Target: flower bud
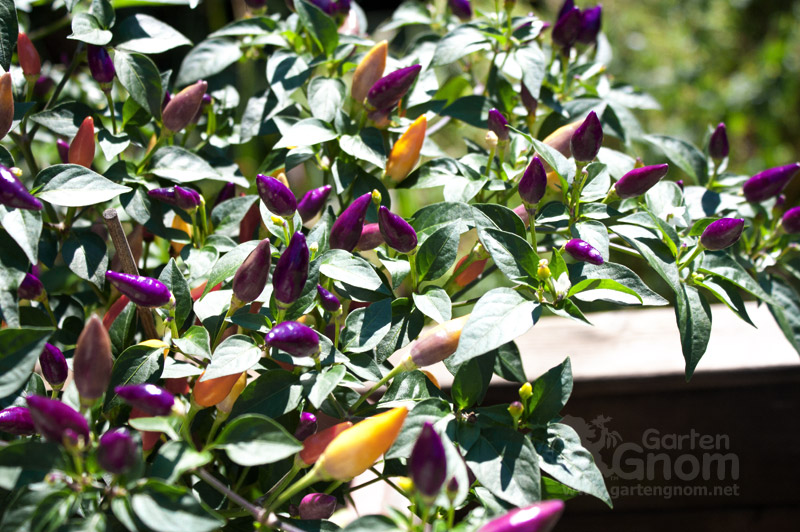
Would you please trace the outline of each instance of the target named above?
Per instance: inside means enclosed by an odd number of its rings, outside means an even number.
[[[107,431],[100,437],[97,452],[97,459],[100,466],[107,471],[114,474],[121,474],[126,472],[131,469],[136,462],[138,450],[136,445],[128,430],[124,428],[118,428]]]
[[[268,347],[273,347],[285,351],[293,356],[300,357],[311,356],[319,352],[319,337],[314,330],[300,323],[293,321],[285,321],[274,326],[265,336],[265,342]]]
[[[529,115],[535,116],[536,111],[538,107],[538,100],[532,95],[527,87],[523,81],[521,84],[520,98],[523,105],[526,109]]]
[[[781,221],[784,231],[788,234],[796,234],[800,233],[800,207],[795,207],[786,211],[783,216]]]
[[[299,515],[301,519],[306,520],[328,519],[333,513],[336,507],[337,501],[334,496],[322,493],[311,493],[303,497],[299,506]]]
[[[297,205],[297,210],[303,222],[306,223],[313,219],[323,208],[332,188],[329,184],[324,186],[310,190],[306,193]]]
[[[729,144],[726,129],[726,125],[722,122],[720,122],[712,134],[709,141],[709,155],[714,159],[721,160],[728,156],[729,152]]]
[[[28,408],[16,406],[13,406],[0,410],[0,432],[4,432],[20,436],[31,435],[36,433],[31,414]]]
[[[270,243],[269,239],[263,239],[258,244],[239,267],[234,276],[232,285],[234,294],[241,302],[250,302],[255,300],[263,291],[267,282],[271,261],[271,256]]]
[[[367,101],[373,109],[390,109],[396,106],[405,95],[413,84],[417,77],[421,69],[421,65],[417,64],[409,67],[399,69],[379,79],[370,89],[367,96]]]
[[[171,413],[175,404],[175,397],[170,392],[163,388],[153,384],[144,383],[139,384],[119,386],[114,389],[115,393],[127,403],[151,416],[166,416]]]
[[[388,51],[388,44],[385,39],[376,44],[368,51],[355,70],[353,75],[351,87],[351,94],[353,99],[358,102],[363,102],[367,96],[369,90],[382,76],[385,68]]]
[[[67,379],[69,370],[67,362],[61,350],[47,342],[39,358],[39,361],[44,379],[55,389],[59,389]]]
[[[565,246],[566,251],[576,260],[581,261],[588,262],[592,264],[599,265],[603,264],[604,260],[599,251],[583,240],[577,239],[571,239]]]
[[[353,426],[353,422],[345,421],[309,436],[303,442],[303,448],[298,454],[298,462],[306,466],[316,463],[320,456],[334,439],[341,433]]]
[[[156,279],[148,277],[112,271],[108,270],[105,275],[106,279],[123,294],[140,307],[155,308],[167,305],[173,298],[172,294],[164,284]]]
[[[25,33],[19,31],[17,45],[17,51],[19,63],[26,77],[38,77],[41,71],[41,60],[38,52],[29,38]]]
[[[434,497],[441,489],[446,479],[447,465],[445,450],[439,435],[434,429],[432,424],[426,421],[423,425],[422,430],[413,448],[408,461],[408,470],[416,488],[425,497]]]
[[[318,285],[317,288],[320,303],[324,310],[332,313],[337,311],[341,308],[341,304],[338,298],[333,294],[320,285]]]
[[[792,164],[768,169],[761,172],[748,179],[743,186],[744,195],[748,202],[754,203],[764,201],[780,194],[793,177],[800,171],[800,163],[794,163]]]
[[[274,177],[257,174],[256,179],[258,194],[264,203],[269,211],[276,215],[284,217],[292,217],[297,209],[297,202],[295,197],[289,188]]]
[[[408,358],[415,367],[425,367],[444,360],[456,351],[462,330],[469,318],[469,314],[445,322],[434,327],[430,331],[413,341],[404,348],[409,354]]]
[[[496,134],[499,141],[502,142],[507,141],[509,137],[508,121],[500,111],[493,107],[488,114],[488,129]]]
[[[567,12],[571,10],[575,7],[574,0],[565,0],[560,8],[558,13],[556,19],[557,20],[563,17]]]
[[[280,303],[287,306],[291,304],[299,298],[307,280],[310,256],[305,237],[302,233],[296,231],[287,247],[279,258],[273,273],[274,298]]]
[[[531,383],[527,382],[520,387],[518,392],[520,397],[523,402],[527,401],[532,395],[532,387]]]
[[[201,80],[185,88],[173,96],[163,109],[162,116],[163,124],[166,129],[172,132],[178,132],[185,128],[192,120],[197,113],[201,105],[208,86],[207,82]]]
[[[93,118],[90,116],[84,119],[75,136],[71,141],[68,152],[68,159],[70,164],[75,164],[90,168],[95,156],[95,143]]]
[[[299,422],[294,434],[294,436],[297,440],[302,441],[313,435],[317,429],[317,418],[314,414],[307,412],[303,412],[300,416]]]
[[[359,251],[368,251],[374,249],[385,242],[378,223],[372,223],[363,225],[362,232],[355,249]]]
[[[228,416],[232,410],[238,398],[246,387],[247,383],[247,372],[242,372],[238,379],[236,381],[225,399],[216,405],[217,410]]]
[[[38,300],[44,292],[44,288],[42,283],[37,277],[30,273],[26,273],[18,287],[17,292],[19,299],[25,299],[33,301]]]
[[[543,165],[538,156],[534,156],[520,180],[518,190],[520,196],[523,202],[532,206],[538,204],[545,194],[547,185],[547,176]]]
[[[467,21],[471,19],[473,15],[472,6],[471,8],[470,0],[447,0],[452,13],[462,21]]]
[[[552,530],[559,519],[564,508],[564,502],[558,498],[535,503],[529,507],[515,509],[503,516],[489,522],[480,528],[478,532],[548,532]]]
[[[8,71],[0,76],[0,139],[4,138],[8,133],[13,125],[14,111],[13,86],[11,75]]]
[[[89,67],[92,76],[99,84],[110,84],[114,79],[116,72],[113,61],[105,48],[106,47],[91,45],[90,43],[87,50],[87,55]]]
[[[538,264],[537,275],[538,279],[543,281],[549,279],[552,275],[551,271],[549,267],[549,261],[546,259],[541,259]]]
[[[575,43],[581,30],[582,18],[580,9],[573,7],[567,11],[560,17],[554,25],[552,31],[552,39],[555,44],[563,48],[568,48]]]
[[[576,161],[585,162],[593,161],[602,146],[603,138],[603,133],[601,124],[595,112],[592,110],[582,124],[577,128],[572,136],[570,143],[571,151]]]
[[[520,401],[513,401],[510,405],[509,403],[508,411],[512,418],[518,421],[521,417],[524,412],[524,407]]]
[[[601,28],[602,10],[601,4],[594,7],[585,9],[581,14],[581,24],[578,34],[577,41],[587,45],[596,42],[599,33]]]
[[[32,420],[37,432],[41,434],[49,441],[62,444],[65,436],[83,438],[84,442],[89,442],[89,428],[86,419],[77,411],[63,402],[35,395],[28,395],[26,399]]]
[[[69,164],[69,147],[70,147],[69,143],[64,140],[60,138],[56,140],[56,145],[57,149],[60,159],[63,164]]]
[[[706,249],[714,251],[724,249],[732,245],[738,241],[743,231],[744,225],[744,220],[735,218],[721,218],[708,225],[703,232],[700,238],[700,242]]]
[[[399,433],[408,412],[407,407],[398,407],[368,418],[339,434],[327,447],[319,458],[317,465],[323,478],[332,480],[347,481],[361,474],[374,464],[377,459],[389,449],[396,439]]]
[[[216,206],[225,201],[233,198],[236,194],[236,184],[232,182],[227,182],[222,188],[218,194],[215,199],[214,206]]]
[[[191,189],[177,186],[162,188],[156,188],[148,191],[147,196],[188,211],[195,209],[201,204],[201,198],[198,192]]]
[[[425,139],[427,123],[426,115],[421,115],[415,120],[401,136],[393,146],[387,161],[386,170],[386,175],[396,182],[402,181],[413,169],[416,165],[420,157],[420,153]]]
[[[414,250],[417,246],[417,236],[413,227],[400,216],[390,212],[385,206],[381,206],[379,210],[379,229],[386,243],[392,248],[402,253],[408,253]]]
[[[0,204],[8,207],[29,210],[42,210],[43,206],[40,200],[31,195],[25,187],[10,169],[0,163]]]
[[[195,403],[204,408],[214,406],[224,401],[238,381],[241,377],[241,373],[237,373],[203,381],[204,372],[198,378],[194,385],[192,398]]]
[[[372,198],[372,193],[367,193],[355,199],[341,214],[335,221],[332,227],[329,240],[331,249],[343,249],[347,251],[353,251],[360,238],[368,208]]]
[[[485,145],[491,150],[495,150],[499,142],[498,136],[492,131],[488,130],[484,138]]]
[[[643,194],[658,183],[667,173],[669,168],[668,164],[660,164],[635,168],[624,175],[615,183],[614,189],[618,197],[622,199],[636,197]]]
[[[100,319],[96,315],[92,315],[84,327],[77,341],[73,358],[73,370],[75,383],[82,401],[92,402],[101,397],[108,387],[112,373],[113,361],[111,353],[111,343],[110,338]]]

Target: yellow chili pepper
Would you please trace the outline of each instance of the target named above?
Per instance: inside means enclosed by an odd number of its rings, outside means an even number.
[[[327,447],[319,459],[316,469],[321,478],[343,481],[349,480],[364,472],[375,463],[375,461],[391,447],[398,435],[408,412],[407,407],[399,407],[368,418],[339,434]]]
[[[230,414],[235,403],[238,398],[247,385],[247,372],[243,372],[234,384],[233,387],[223,401],[216,405],[216,408],[220,411],[226,414]]]
[[[11,128],[13,123],[14,109],[13,89],[11,75],[7,72],[0,76],[0,139],[4,138]]]
[[[193,226],[183,220],[180,216],[176,214],[173,219],[171,226],[172,228],[180,230],[187,234],[190,239],[193,233]],[[171,245],[172,248],[176,254],[180,254],[182,250],[186,244],[177,242],[172,242]]]
[[[193,391],[193,399],[196,404],[203,408],[217,405],[226,399],[230,392],[238,382],[241,374],[234,374],[220,377],[204,381],[199,380],[204,376],[202,374],[195,383]]]
[[[421,150],[425,137],[427,122],[426,118],[423,114],[415,120],[403,134],[394,145],[388,159],[386,169],[386,174],[396,182],[402,181],[413,169],[419,159]]]
[[[382,76],[385,69],[388,49],[388,44],[385,40],[378,43],[369,50],[357,67],[354,73],[351,88],[351,94],[354,100],[361,102],[365,100],[370,89]]]

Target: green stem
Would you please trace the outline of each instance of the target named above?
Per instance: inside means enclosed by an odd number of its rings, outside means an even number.
[[[218,429],[224,421],[228,418],[228,414],[217,409],[217,414],[204,444],[204,449],[210,446]]]
[[[329,494],[331,493],[339,487],[343,482],[341,481],[334,481],[325,489],[324,494]]]
[[[299,461],[295,461],[291,469],[279,480],[277,484],[270,489],[260,500],[263,499],[263,506],[268,507],[275,499],[296,476],[301,469],[301,465]]]
[[[55,316],[49,303],[49,301],[46,296],[42,302],[43,305],[54,327],[54,328],[58,329],[58,322]]]
[[[256,522],[263,524],[269,514],[265,510],[254,505],[242,497],[226,486],[210,473],[203,469],[198,469],[192,472],[220,493],[224,495],[230,500],[240,506],[253,516]]]
[[[311,469],[308,473],[286,490],[268,507],[267,512],[270,513],[274,510],[278,509],[292,497],[299,492],[321,479],[319,477],[317,467]]]
[[[117,136],[118,130],[116,120],[115,111],[112,98],[109,89],[104,91],[106,99],[111,118],[112,126],[114,135]]]
[[[703,252],[705,248],[702,244],[698,243],[697,247],[693,251],[685,260],[678,265],[679,270],[688,265],[691,264],[698,255]]]
[[[190,408],[185,417],[182,425],[180,431],[182,438],[194,449],[194,444],[191,433],[191,425],[194,419],[197,414],[201,409],[192,399],[191,403]]]
[[[404,362],[394,368],[365,393],[351,406],[350,413],[356,412],[359,406],[365,402],[367,398],[393,378],[409,369]]]
[[[212,353],[221,341],[224,333],[227,328],[226,323],[228,318],[230,318],[241,306],[241,302],[232,294],[230,304],[228,309],[217,333],[212,346]]]
[[[176,316],[175,311],[176,307],[173,303],[169,310],[169,322],[173,340],[178,339],[180,336],[177,326],[176,320]]]

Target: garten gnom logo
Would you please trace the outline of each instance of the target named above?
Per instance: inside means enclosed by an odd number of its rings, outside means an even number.
[[[580,437],[583,445],[593,456],[598,467],[607,481],[612,499],[624,496],[660,496],[666,498],[677,496],[738,496],[740,468],[738,455],[731,451],[730,436],[723,434],[704,434],[693,429],[686,433],[663,432],[656,428],[645,429],[638,438],[627,440],[620,433],[609,426],[612,418],[601,414],[588,421],[580,417],[566,416],[562,422],[574,428]]]

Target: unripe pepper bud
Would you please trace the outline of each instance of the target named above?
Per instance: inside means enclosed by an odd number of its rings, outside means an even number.
[[[592,110],[582,124],[577,128],[572,136],[570,143],[571,152],[576,161],[585,162],[592,161],[597,155],[602,145],[603,139],[603,133],[601,124],[595,112]]]
[[[534,156],[520,180],[518,190],[520,196],[523,202],[532,206],[538,204],[546,192],[547,182],[546,172],[542,163],[538,156]]]
[[[90,168],[95,156],[95,143],[93,118],[90,116],[84,119],[75,136],[71,141],[68,153],[68,159],[70,164],[75,164]]]
[[[215,199],[214,206],[216,206],[225,201],[233,198],[236,194],[236,184],[232,182],[227,182],[222,188],[218,194]]]
[[[454,15],[463,21],[467,21],[471,19],[473,15],[472,6],[471,8],[470,0],[448,0],[449,7]]]
[[[387,161],[386,170],[386,175],[396,182],[402,181],[413,169],[419,160],[420,154],[425,138],[427,122],[425,115],[421,115],[415,120],[401,136],[393,146]]]
[[[154,308],[163,306],[173,301],[173,297],[166,285],[154,278],[111,271],[109,269],[105,276],[108,281],[138,306],[150,308]]]
[[[265,342],[267,346],[277,348],[297,357],[304,357],[316,354],[319,350],[319,337],[314,330],[300,323],[292,321],[286,321],[274,326],[265,336]]]
[[[508,122],[504,115],[498,110],[495,108],[491,108],[488,114],[488,129],[497,135],[498,140],[501,142],[507,141],[509,138]]]
[[[177,132],[182,130],[190,123],[197,113],[201,105],[208,86],[207,82],[201,80],[185,88],[173,96],[163,109],[162,116],[163,124],[166,129],[172,132]]]
[[[795,207],[786,211],[783,216],[781,221],[784,231],[788,234],[795,234],[800,233],[800,207]]]
[[[104,47],[89,44],[87,51],[87,55],[89,67],[92,76],[99,84],[110,84],[114,79],[116,72],[113,61]]]
[[[408,253],[416,249],[418,240],[416,233],[412,226],[400,216],[390,212],[385,206],[381,206],[379,210],[379,228],[387,244],[392,248],[402,253]]]
[[[314,464],[332,441],[341,433],[353,426],[353,422],[345,421],[307,437],[303,442],[303,448],[298,454],[298,463],[307,466]]]
[[[548,532],[552,530],[563,512],[564,502],[558,498],[535,503],[529,507],[515,509],[503,516],[495,519],[481,527],[478,532]]]
[[[319,298],[321,306],[325,310],[332,313],[336,312],[341,309],[341,304],[338,298],[333,294],[320,285],[318,285],[317,288]]]
[[[295,431],[294,436],[297,440],[302,441],[311,436],[317,431],[317,418],[314,414],[307,412],[302,412],[298,425]]]
[[[577,38],[577,41],[587,45],[596,42],[599,33],[601,28],[602,10],[601,4],[594,7],[585,9],[581,14],[581,23]]]
[[[43,206],[40,200],[31,195],[25,187],[10,169],[0,163],[0,204],[4,205],[8,207],[29,210],[42,210]]]
[[[37,432],[41,434],[49,441],[63,444],[65,436],[71,439],[73,436],[82,437],[85,443],[89,441],[89,428],[86,419],[78,412],[68,405],[60,401],[30,394],[26,399],[32,420]]]
[[[39,361],[44,379],[55,389],[60,389],[67,378],[69,370],[66,359],[60,349],[47,342],[39,358]]]
[[[372,199],[372,193],[367,193],[355,199],[341,214],[333,224],[330,235],[330,249],[343,249],[350,252],[354,249],[360,238],[369,205]]]
[[[523,402],[527,402],[527,401],[532,395],[532,387],[531,383],[527,382],[520,387],[518,392],[520,397]]]
[[[257,188],[260,197],[270,212],[276,215],[284,217],[292,217],[297,209],[297,202],[295,197],[289,188],[274,177],[258,174],[256,177]]]
[[[713,159],[720,160],[728,156],[729,152],[729,145],[726,130],[726,124],[720,122],[712,134],[709,141],[709,154]]]
[[[232,285],[234,294],[241,302],[250,302],[255,300],[263,291],[267,282],[271,261],[271,256],[270,243],[269,239],[263,239],[257,245],[239,267],[234,276]]]
[[[334,496],[322,493],[311,493],[303,497],[299,506],[299,515],[301,519],[308,520],[329,519],[335,510],[337,502]]]
[[[18,287],[17,292],[19,299],[25,299],[33,301],[38,300],[44,292],[44,288],[42,283],[37,277],[30,273],[26,273]]]
[[[700,242],[707,250],[722,250],[732,245],[738,241],[743,231],[744,223],[744,219],[728,218],[722,218],[708,225],[703,232],[700,238]]]
[[[396,439],[399,433],[408,412],[407,407],[398,407],[365,419],[337,436],[327,447],[319,458],[317,465],[322,478],[343,481],[349,480],[361,474],[374,464],[377,459],[389,449]]]
[[[526,109],[529,115],[535,115],[536,111],[538,107],[538,100],[532,95],[527,87],[523,81],[521,84],[520,98],[523,105]]]
[[[178,207],[184,210],[191,211],[197,208],[202,203],[200,194],[194,190],[178,186],[151,189],[146,193],[149,197],[154,198],[165,203]]]
[[[0,76],[0,139],[4,138],[8,133],[13,125],[14,111],[13,86],[11,75],[8,71]]]
[[[36,431],[31,414],[28,408],[16,406],[13,406],[0,410],[0,432],[4,432],[20,436],[36,434]]]
[[[323,208],[332,188],[329,184],[321,187],[310,190],[306,193],[297,205],[297,210],[303,222],[306,223],[313,219]]]
[[[565,249],[575,260],[587,262],[598,265],[604,264],[604,260],[600,252],[592,246],[589,243],[579,239],[572,239],[565,245]]]
[[[225,399],[216,405],[217,410],[227,417],[232,410],[238,398],[246,387],[247,383],[247,372],[243,372],[236,381]]]
[[[415,367],[425,367],[444,360],[456,351],[462,330],[469,318],[469,314],[445,322],[434,327],[426,334],[413,341],[402,349],[408,352],[408,361]]]
[[[549,261],[546,259],[541,259],[538,264],[537,275],[538,279],[543,281],[550,278],[552,274],[549,265]]]
[[[420,64],[399,69],[379,79],[370,89],[367,96],[367,101],[372,108],[381,110],[394,108],[408,91],[413,84],[422,68]]]
[[[380,231],[379,224],[377,223],[373,223],[369,224],[364,224],[361,234],[355,249],[359,251],[368,251],[373,249],[386,242],[385,241]]]
[[[203,373],[197,380],[193,389],[193,401],[198,405],[204,408],[214,406],[224,401],[242,374],[238,373],[202,381]]]
[[[111,353],[111,343],[110,338],[100,319],[96,315],[92,315],[87,322],[77,341],[73,358],[73,370],[75,383],[82,401],[90,403],[101,397],[108,387],[112,373],[113,361]]]
[[[60,159],[63,164],[69,164],[69,147],[70,147],[69,143],[64,140],[60,138],[56,140],[56,145],[57,149]]]
[[[565,0],[560,8],[558,13],[556,19],[557,20],[563,17],[568,11],[572,10],[575,6],[574,0]]]
[[[552,31],[552,39],[555,44],[563,48],[568,48],[576,42],[581,28],[582,18],[580,9],[573,7],[564,13],[557,21],[554,25]]]
[[[660,164],[635,168],[624,175],[615,183],[614,189],[618,197],[622,199],[636,197],[642,195],[659,182],[667,173],[669,168],[668,164]]]
[[[274,298],[280,303],[286,306],[290,305],[299,298],[307,280],[310,256],[305,237],[302,233],[296,231],[287,247],[279,258],[273,273]]]
[[[167,416],[172,412],[175,405],[175,397],[168,391],[156,385],[144,383],[124,386],[119,386],[115,388],[115,393],[131,406],[140,410],[151,416]]]
[[[793,177],[800,171],[800,163],[795,163],[765,170],[755,175],[745,182],[743,189],[744,195],[748,202],[754,203],[764,201],[780,194]]]
[[[19,31],[17,45],[17,50],[19,62],[25,76],[31,78],[38,77],[41,71],[41,60],[38,52],[29,38],[25,33]]]
[[[520,401],[515,401],[509,404],[508,411],[511,416],[515,421],[519,420],[524,412],[524,407]]]
[[[447,462],[445,450],[439,435],[434,429],[432,424],[426,421],[423,425],[422,430],[413,448],[408,461],[408,469],[411,477],[418,491],[425,497],[431,498],[437,495],[446,480]]]
[[[376,44],[368,51],[355,70],[353,75],[351,87],[351,94],[353,99],[358,102],[363,102],[372,86],[382,77],[385,68],[388,51],[388,44],[385,39]]]
[[[100,437],[98,446],[97,455],[98,462],[102,468],[111,473],[116,474],[121,474],[126,472],[131,469],[136,462],[138,449],[128,430],[123,428],[118,428],[107,431]]]

